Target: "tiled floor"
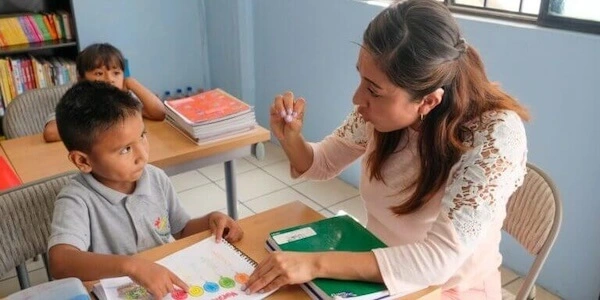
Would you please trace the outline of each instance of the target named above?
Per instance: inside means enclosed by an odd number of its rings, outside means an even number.
[[[266,156],[264,160],[259,161],[252,157],[237,160],[235,164],[237,176],[238,208],[239,217],[243,218],[295,200],[301,201],[326,216],[331,216],[342,210],[354,216],[362,223],[366,223],[366,215],[357,189],[338,179],[320,182],[291,179],[289,173],[289,165],[282,149],[272,143],[266,143]],[[211,211],[218,210],[226,212],[226,200],[223,165],[215,165],[171,177],[183,205],[193,217],[201,216]],[[515,294],[520,286],[521,280],[518,275],[507,269],[502,268],[502,284],[507,292]],[[0,282],[0,298],[18,290],[18,282],[13,272],[4,276]],[[35,284],[47,281],[44,267],[41,261],[28,263],[31,280]],[[560,299],[539,287],[537,291],[538,299],[543,300]],[[509,293],[505,299],[510,299]]]

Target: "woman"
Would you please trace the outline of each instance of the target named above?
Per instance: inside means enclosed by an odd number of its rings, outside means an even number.
[[[334,252],[318,253],[274,253],[260,263],[247,284],[247,292],[268,291],[284,285],[306,282],[318,277],[383,282],[392,294],[406,294],[434,285],[441,285],[444,299],[501,299],[499,244],[507,200],[524,179],[527,148],[523,120],[528,118],[526,110],[513,98],[487,79],[482,63],[475,49],[467,44],[450,12],[444,5],[432,0],[410,0],[393,4],[378,15],[365,30],[356,68],[362,80],[353,97],[355,108],[342,126],[319,143],[306,143],[301,134],[305,100],[294,98],[290,92],[276,97],[271,109],[271,127],[290,160],[293,175],[311,179],[328,179],[334,177],[355,160],[362,156],[361,193],[368,215],[368,228],[390,247],[361,253]]]

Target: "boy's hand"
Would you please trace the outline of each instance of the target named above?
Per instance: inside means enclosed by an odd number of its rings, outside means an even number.
[[[157,299],[161,299],[174,290],[176,286],[185,291],[187,291],[188,287],[186,283],[182,281],[179,277],[163,266],[160,265],[153,262],[138,258],[132,257],[129,275],[132,279],[134,281],[143,287]]]
[[[235,242],[240,240],[243,236],[243,231],[237,222],[227,215],[220,212],[213,212],[209,214],[208,219],[209,228],[215,235],[217,242],[220,242],[221,238],[225,238],[228,242]]]

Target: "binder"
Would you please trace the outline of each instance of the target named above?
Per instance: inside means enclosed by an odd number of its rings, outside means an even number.
[[[366,252],[373,249],[387,247],[383,242],[350,216],[344,215],[329,218],[303,225],[287,228],[270,233],[267,242],[267,250],[275,251],[315,252],[336,251]],[[390,297],[389,292],[383,283],[378,283],[359,281],[318,278],[300,286],[314,299],[336,299],[340,298],[363,299],[386,299]]]

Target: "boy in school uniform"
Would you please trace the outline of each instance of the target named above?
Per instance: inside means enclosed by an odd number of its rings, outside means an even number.
[[[192,220],[179,203],[174,188],[163,171],[148,164],[148,143],[141,111],[141,103],[126,92],[104,82],[83,81],[74,85],[61,99],[56,108],[58,131],[69,153],[69,160],[81,171],[58,195],[55,205],[51,233],[48,243],[51,275],[56,278],[76,277],[84,281],[95,280],[109,277],[128,276],[145,288],[156,297],[161,298],[173,290],[175,285],[187,291],[187,285],[168,269],[153,262],[129,255],[154,247],[209,229],[215,234],[217,241],[224,238],[232,242],[240,240],[244,233],[235,221],[228,216],[219,212],[214,212]]]
[[[88,46],[82,51],[78,55],[76,59],[76,67],[78,80],[101,81],[106,82],[118,88],[128,92],[142,103],[142,114],[146,119],[161,121],[165,119],[165,109],[163,104],[159,98],[150,90],[134,78],[125,73],[127,69],[125,65],[125,60],[120,50],[109,43],[96,43]],[[43,132],[43,137],[46,142],[54,142],[60,140],[55,118],[55,113],[51,113],[47,117]]]

